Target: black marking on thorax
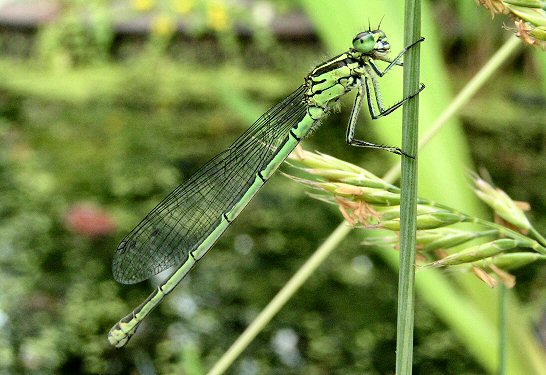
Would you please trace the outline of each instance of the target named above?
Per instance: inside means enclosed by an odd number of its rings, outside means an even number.
[[[356,63],[360,65],[360,60],[355,58],[350,55],[346,53],[347,54],[340,55],[316,67],[311,73],[311,77],[317,78],[324,74],[347,66],[351,64],[355,64]]]
[[[257,174],[257,176],[261,179],[263,183],[267,182],[267,179],[263,177],[262,173],[260,170]]]

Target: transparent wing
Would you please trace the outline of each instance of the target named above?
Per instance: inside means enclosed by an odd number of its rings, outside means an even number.
[[[265,113],[226,150],[215,157],[198,170],[195,174],[171,193],[142,220],[120,243],[115,253],[113,261],[113,275],[118,282],[129,284],[140,282],[172,266],[179,265],[186,261],[190,253],[200,245],[221,222],[223,214],[231,209],[241,198],[254,182],[256,174],[265,168],[274,157],[287,139],[290,129],[306,115],[306,105],[304,101],[305,87],[301,86],[289,96]]]

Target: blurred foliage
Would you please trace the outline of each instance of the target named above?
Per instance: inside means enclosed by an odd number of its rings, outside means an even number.
[[[147,296],[153,287],[147,282],[132,287],[115,284],[110,271],[111,256],[120,239],[163,197],[213,155],[225,148],[260,114],[299,85],[310,68],[328,56],[313,38],[277,41],[271,22],[299,10],[293,1],[165,1],[142,0],[118,1],[58,1],[59,16],[32,33],[9,30],[0,32],[0,144],[0,286],[0,372],[54,374],[201,373],[213,363],[340,220],[339,213],[309,201],[302,188],[278,175],[267,185],[205,259],[143,325],[126,350],[113,350],[105,339],[109,328]],[[397,277],[379,257],[365,253],[354,235],[338,254],[327,262],[238,361],[231,373],[332,374],[380,374],[392,371],[394,360]],[[525,77],[534,68],[531,58],[524,54],[504,76],[518,75],[518,81],[501,79],[462,113],[476,162],[489,170],[495,181],[513,197],[531,202],[534,212],[543,212],[546,205],[545,176],[539,167],[545,160],[544,92]],[[484,372],[452,334],[425,306],[418,306],[416,320],[415,372],[431,374],[476,374]],[[451,27],[442,36],[456,88],[497,45],[500,33],[467,32],[459,3],[451,7],[440,1],[435,8],[439,22]],[[305,143],[309,149],[321,149],[381,172],[386,167],[381,153],[347,148],[343,135],[348,112],[346,106]],[[545,271],[537,265],[517,274],[522,296],[537,317],[543,308]],[[135,19],[145,21],[144,33],[121,33],[115,25]],[[88,226],[74,225],[73,209],[83,210]],[[107,233],[94,231],[106,215],[114,223]],[[532,218],[544,232],[545,217]]]

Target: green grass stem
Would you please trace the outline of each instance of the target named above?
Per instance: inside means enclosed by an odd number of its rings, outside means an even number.
[[[402,149],[416,158],[402,157],[400,225],[400,262],[398,292],[396,369],[397,375],[407,375],[412,374],[415,289],[416,228],[418,165],[418,95],[405,104],[403,108],[402,126],[403,130],[402,141]],[[421,38],[421,0],[408,0],[405,2],[404,31],[405,39],[403,44],[408,45]],[[420,46],[418,45],[408,52],[404,60],[403,89],[405,98],[418,90],[419,85],[420,57]]]
[[[499,334],[498,347],[498,366],[497,375],[506,375],[506,358],[507,360],[506,351],[506,313],[507,311],[506,306],[507,290],[506,286],[501,282],[498,288],[498,330]]]

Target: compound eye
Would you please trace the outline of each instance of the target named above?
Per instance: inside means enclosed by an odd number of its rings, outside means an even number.
[[[353,47],[358,51],[364,53],[370,53],[374,48],[375,44],[375,40],[374,35],[369,32],[364,32],[357,34],[353,40]]]

